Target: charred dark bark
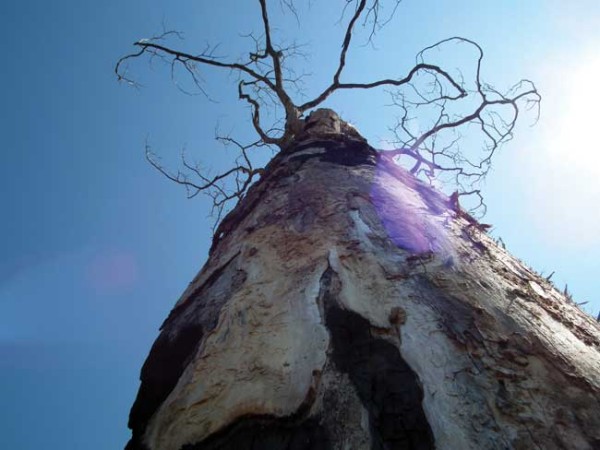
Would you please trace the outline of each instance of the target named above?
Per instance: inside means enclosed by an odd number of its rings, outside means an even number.
[[[427,450],[435,448],[432,433],[422,407],[423,391],[417,376],[403,359],[397,347],[374,334],[371,326],[368,321],[359,315],[344,309],[338,304],[332,284],[340,284],[334,271],[329,268],[324,274],[321,285],[327,289],[323,298],[325,310],[325,324],[330,333],[332,346],[331,357],[337,369],[343,374],[347,374],[369,416],[369,428],[372,450]],[[336,396],[335,391],[328,396]]]

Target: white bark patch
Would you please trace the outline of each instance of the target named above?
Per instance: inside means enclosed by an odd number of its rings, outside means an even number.
[[[541,286],[534,281],[530,280],[529,283],[530,286],[536,294],[548,300],[549,296],[544,290]]]
[[[216,329],[209,335],[169,396],[154,416],[147,429],[145,442],[152,450],[178,450],[182,445],[199,441],[230,423],[235,418],[249,414],[266,414],[283,417],[294,413],[305,400],[310,389],[316,389],[314,374],[321,372],[325,363],[328,338],[317,304],[320,277],[324,269],[324,262],[316,265],[297,260],[291,272],[280,264],[280,257],[260,241],[277,239],[280,229],[274,227],[261,230],[254,243],[261,248],[248,263],[248,278],[244,288],[234,295],[223,310]]]

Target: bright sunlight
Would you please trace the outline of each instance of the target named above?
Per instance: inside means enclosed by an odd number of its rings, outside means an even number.
[[[600,221],[600,119],[598,108],[600,104],[600,92],[595,84],[600,77],[600,55],[595,52],[588,52],[576,58],[568,58],[574,65],[567,64],[548,71],[549,82],[543,94],[542,108],[543,120],[540,124],[543,137],[540,147],[529,153],[528,161],[531,165],[531,207],[532,219],[546,238],[550,238],[554,242],[579,247],[600,240],[598,225]]]

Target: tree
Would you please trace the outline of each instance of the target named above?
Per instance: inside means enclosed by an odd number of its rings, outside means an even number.
[[[473,184],[485,177],[496,149],[511,138],[521,107],[538,106],[540,97],[533,83],[524,79],[503,94],[480,79],[483,50],[473,41],[456,36],[419,51],[415,65],[404,77],[363,83],[341,81],[356,24],[368,23],[372,37],[384,20],[380,0],[346,1],[350,15],[332,82],[310,101],[295,103],[290,92],[297,80],[286,69],[286,60],[297,47],[281,48],[273,41],[266,0],[259,0],[263,31],[261,39],[251,36],[256,47],[242,62],[223,61],[209,47],[199,54],[184,53],[162,44],[173,32],[136,42],[137,52],[120,59],[115,70],[119,78],[133,83],[123,70],[126,61],[146,55],[183,67],[201,89],[198,66],[228,69],[239,74],[238,97],[249,105],[258,140],[246,146],[228,135],[219,138],[240,148],[241,164],[211,179],[184,159],[183,166],[200,178],[198,183],[182,173],[171,174],[147,153],[152,164],[170,179],[191,189],[191,195],[209,190],[219,212],[230,199],[240,201],[217,227],[208,261],[168,316],[142,370],[140,389],[129,419],[133,434],[128,449],[171,449],[448,448],[597,448],[600,444],[600,331],[597,324],[546,280],[524,266],[484,233],[488,229],[460,207],[458,196],[479,191]],[[393,87],[392,97],[401,112],[395,129],[399,148],[379,153],[333,111],[317,108],[339,90]],[[471,46],[476,52],[475,73],[470,81],[426,60],[429,51],[453,42]],[[475,124],[484,137],[483,152],[476,158],[459,146],[460,129]],[[252,147],[274,144],[280,150],[266,167],[257,169],[251,162]],[[262,113],[271,100],[284,110],[283,124],[264,126]],[[448,198],[429,185],[448,174],[458,190]],[[413,111],[424,111],[431,125],[417,134],[410,125]],[[236,180],[232,187],[222,184],[229,176]],[[282,2],[295,14],[295,4]]]
[[[485,206],[477,185],[488,174],[495,151],[512,138],[521,106],[527,109],[538,108],[541,98],[534,84],[524,78],[503,93],[481,79],[481,70],[484,52],[476,42],[462,37],[450,37],[427,47],[417,53],[415,64],[403,77],[382,79],[366,82],[345,82],[342,78],[355,28],[360,21],[371,25],[370,40],[381,25],[381,0],[347,1],[344,9],[355,7],[346,28],[336,69],[331,81],[316,97],[301,103],[294,100],[293,95],[302,77],[287,69],[286,61],[299,53],[297,44],[282,48],[273,41],[266,0],[259,0],[263,30],[261,38],[250,35],[255,48],[238,61],[227,61],[216,56],[216,47],[207,46],[199,53],[180,51],[166,45],[165,40],[182,35],[174,31],[166,31],[157,36],[135,42],[136,51],[120,59],[114,69],[118,79],[137,86],[126,70],[126,62],[145,56],[163,61],[170,66],[172,77],[176,67],[182,67],[199,91],[208,96],[202,86],[200,69],[206,67],[229,70],[238,75],[237,91],[239,99],[248,104],[251,112],[251,122],[259,139],[245,145],[230,136],[218,136],[221,142],[237,146],[241,154],[240,162],[229,170],[214,177],[208,177],[183,157],[183,166],[195,179],[182,171],[172,174],[162,167],[147,146],[147,156],[150,163],[170,179],[185,186],[191,198],[204,190],[213,197],[218,221],[225,205],[232,200],[239,201],[262,170],[253,166],[249,152],[253,147],[268,145],[284,151],[298,140],[306,114],[325,103],[327,99],[339,91],[392,88],[391,97],[401,113],[394,127],[397,148],[386,153],[410,168],[410,172],[432,183],[442,180],[446,186],[454,186],[459,196],[476,194],[480,201],[479,206]],[[456,44],[470,47],[475,57],[473,73],[466,79],[461,71],[446,69],[427,60],[428,55],[447,46]],[[484,139],[481,152],[465,152],[460,145],[461,130],[476,125]],[[283,123],[262,124],[261,110],[266,107],[283,110]],[[420,130],[413,130],[413,123],[417,114],[422,125]],[[233,188],[227,189],[221,182],[234,178]],[[286,0],[285,5],[296,15],[296,9],[292,2]],[[394,0],[392,16],[401,1]]]

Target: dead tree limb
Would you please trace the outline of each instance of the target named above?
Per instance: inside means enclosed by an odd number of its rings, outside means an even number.
[[[262,32],[260,38],[250,33],[255,48],[247,53],[248,58],[232,62],[216,55],[216,47],[206,46],[199,54],[183,51],[165,44],[169,38],[181,38],[180,32],[168,31],[149,39],[142,39],[134,42],[135,51],[118,60],[115,70],[118,80],[137,86],[137,82],[128,75],[127,62],[141,58],[158,59],[170,65],[172,73],[177,65],[181,65],[202,94],[209,97],[203,88],[199,68],[204,67],[232,71],[238,75],[238,98],[249,106],[252,126],[261,145],[272,145],[284,150],[290,147],[302,130],[306,114],[320,106],[338,91],[383,88],[391,89],[392,102],[401,112],[394,129],[396,148],[388,153],[401,164],[408,164],[412,173],[435,184],[443,183],[453,185],[462,196],[472,192],[481,195],[477,185],[489,172],[492,158],[499,147],[511,139],[521,110],[538,109],[541,98],[533,82],[526,79],[519,81],[503,94],[481,79],[484,51],[475,41],[462,37],[450,37],[426,47],[417,53],[415,64],[404,76],[364,82],[342,80],[358,23],[371,26],[368,37],[369,43],[377,30],[391,19],[399,4],[399,0],[391,0],[392,14],[384,21],[379,17],[383,6],[382,0],[347,0],[344,8],[353,10],[346,26],[332,81],[315,97],[302,103],[296,101],[298,77],[285,75],[291,71],[286,64],[286,57],[294,56],[297,46],[281,47],[274,41],[267,0],[258,0]],[[476,51],[475,73],[466,79],[462,73],[427,60],[432,51],[444,48],[452,44],[466,45]],[[168,178],[197,192],[210,190],[234,175],[255,173],[246,163],[212,178],[200,175],[200,171],[192,170],[202,182],[194,183],[171,173]],[[473,155],[463,150],[463,130],[475,125],[483,139],[482,149]],[[282,108],[285,113],[282,126],[264,126],[261,113],[265,107]],[[214,206],[220,207],[223,199],[232,200],[241,198],[253,179],[249,176],[249,182],[236,183],[232,195],[220,193]],[[299,13],[293,0],[283,0],[279,5],[298,18]],[[416,117],[429,124],[416,130],[413,125]],[[253,147],[230,141],[239,147],[246,159],[246,151]],[[165,175],[165,171],[150,158],[151,163]]]

